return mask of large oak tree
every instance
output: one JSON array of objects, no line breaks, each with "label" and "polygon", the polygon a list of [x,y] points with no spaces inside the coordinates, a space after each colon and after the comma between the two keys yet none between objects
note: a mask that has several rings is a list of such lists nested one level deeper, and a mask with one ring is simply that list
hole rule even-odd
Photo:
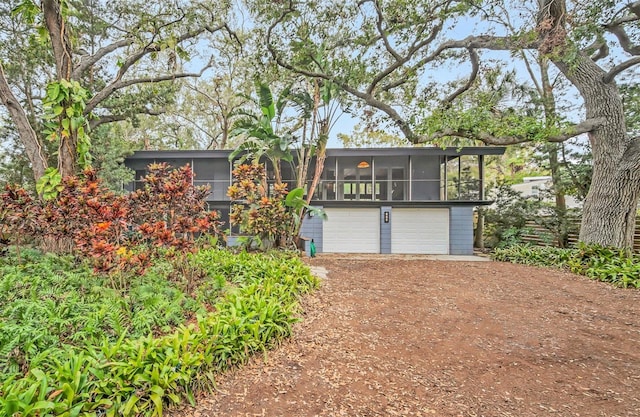
[{"label": "large oak tree", "polygon": [[[490,145],[509,145],[527,142],[561,143],[582,134],[587,134],[593,154],[592,182],[584,205],[580,241],[631,248],[640,188],[640,139],[627,132],[622,94],[615,80],[629,75],[640,62],[639,26],[640,2],[624,4],[606,0],[589,1],[541,0],[534,4],[517,0],[509,2],[488,1],[366,0],[344,3],[326,1],[306,2],[289,0],[275,5],[252,4],[262,17],[270,53],[280,66],[307,76],[332,81],[356,98],[367,108],[381,112],[412,143],[422,143],[451,138],[469,138]],[[543,109],[524,98],[484,95],[474,91],[479,82],[501,77],[498,60],[509,66],[523,51],[536,51],[553,64],[553,70],[580,94],[581,108],[577,113],[560,115],[555,123],[545,123]],[[511,70],[525,72],[522,65]],[[465,74],[455,79],[450,74]]]}]

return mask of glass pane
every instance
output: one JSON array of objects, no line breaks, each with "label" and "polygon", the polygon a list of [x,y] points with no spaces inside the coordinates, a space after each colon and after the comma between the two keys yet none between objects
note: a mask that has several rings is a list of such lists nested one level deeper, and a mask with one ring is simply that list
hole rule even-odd
[{"label": "glass pane", "polygon": [[376,193],[375,200],[389,200],[388,191],[388,187],[389,183],[388,178],[389,172],[388,168],[376,168]]},{"label": "glass pane", "polygon": [[399,200],[405,200],[405,185],[404,168],[392,168],[392,177],[391,186],[392,200],[398,201]]},{"label": "glass pane", "polygon": [[455,157],[448,160],[447,165],[447,196],[449,200],[458,200],[460,197],[459,192],[460,180],[459,176],[460,166],[460,157]]}]

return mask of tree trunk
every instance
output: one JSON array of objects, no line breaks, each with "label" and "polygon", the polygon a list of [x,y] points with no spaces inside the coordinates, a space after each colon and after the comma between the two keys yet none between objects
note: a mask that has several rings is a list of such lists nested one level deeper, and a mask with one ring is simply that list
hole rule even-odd
[{"label": "tree trunk", "polygon": [[50,38],[55,60],[57,76],[59,80],[64,79],[69,80],[71,77],[71,62],[72,62],[70,41],[65,27],[65,23],[61,11],[60,0],[42,0],[42,8],[46,27]]},{"label": "tree trunk", "polygon": [[[594,150],[592,179],[590,188],[584,204],[582,221],[579,239],[587,243],[591,243],[622,248],[632,248],[638,199],[640,195],[640,175],[637,161],[640,155],[638,147],[629,147],[629,152],[613,156],[605,155],[604,145],[598,144],[598,157],[594,144],[606,141],[607,135],[611,135],[608,130],[599,135],[590,135],[590,140]],[[635,158],[635,163],[631,162]]]},{"label": "tree trunk", "polygon": [[[560,165],[558,158],[559,144],[555,143],[548,143],[544,145],[544,152],[548,155],[549,168],[551,172],[552,181],[555,200],[555,214],[558,220],[558,226],[556,232],[556,236],[557,242],[560,247],[566,247],[568,242],[567,211],[564,187],[561,176]],[[538,62],[541,72],[542,95],[546,126],[549,128],[553,127],[557,127],[558,123],[557,109],[553,89],[553,85],[550,80],[548,69],[549,69],[549,62],[546,57],[539,55]]]},{"label": "tree trunk", "polygon": [[604,118],[604,124],[589,133],[589,140],[592,148],[593,160],[592,182],[584,204],[582,221],[579,239],[583,242],[623,248],[632,248],[637,205],[640,194],[640,140],[627,137],[621,96],[614,82],[608,83],[603,82],[604,71],[586,56],[579,55],[574,62],[568,63],[560,61],[554,63],[579,91],[584,100],[587,118]]},{"label": "tree trunk", "polygon": [[58,170],[62,177],[77,175],[78,170],[77,153],[77,139],[74,132],[70,137],[64,138],[60,138],[58,149]]},{"label": "tree trunk", "polygon": [[640,195],[640,139],[631,139],[626,132],[624,110],[621,95],[614,82],[605,82],[606,72],[601,68],[583,52],[575,54],[571,53],[565,25],[567,17],[565,0],[541,0],[538,31],[541,36],[540,51],[551,55],[554,63],[563,74],[579,91],[584,101],[587,120],[600,119],[603,123],[588,133],[588,137],[592,148],[593,168],[591,185],[584,203],[582,221],[579,239],[585,243],[624,248],[632,248],[638,199]]},{"label": "tree trunk", "polygon": [[7,81],[2,64],[0,62],[0,99],[10,114],[24,147],[30,162],[35,179],[36,180],[43,176],[48,165],[42,146],[35,132],[30,123],[27,115],[17,99],[11,90]]},{"label": "tree trunk", "polygon": [[[62,14],[60,0],[42,0],[42,7],[45,23],[50,39],[56,65],[56,69],[58,80],[71,80],[72,58],[72,52],[71,45]],[[59,139],[58,154],[58,170],[63,177],[77,174],[78,165],[77,162],[77,139],[74,132],[70,137],[62,137]]]},{"label": "tree trunk", "polygon": [[556,233],[556,239],[559,247],[564,248],[568,246],[568,224],[566,200],[560,170],[560,164],[558,158],[559,145],[555,143],[550,143],[545,146],[545,150],[547,153],[552,179],[554,196],[555,198],[555,215],[558,220],[558,223]]}]

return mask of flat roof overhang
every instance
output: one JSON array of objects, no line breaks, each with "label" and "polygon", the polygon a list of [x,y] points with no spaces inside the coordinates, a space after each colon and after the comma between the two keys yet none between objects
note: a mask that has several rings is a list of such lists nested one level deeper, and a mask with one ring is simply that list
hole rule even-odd
[{"label": "flat roof overhang", "polygon": [[[450,147],[445,148],[437,147],[417,147],[395,148],[331,148],[326,151],[328,157],[342,157],[355,156],[359,157],[376,156],[418,156],[441,155],[449,156],[453,157],[463,155],[502,155],[505,151],[506,147],[483,146],[481,147],[460,147],[462,148]],[[205,159],[209,158],[220,159],[227,159],[234,150],[163,150],[159,151],[135,151],[133,155],[128,156],[126,159],[131,160],[166,159]]]}]

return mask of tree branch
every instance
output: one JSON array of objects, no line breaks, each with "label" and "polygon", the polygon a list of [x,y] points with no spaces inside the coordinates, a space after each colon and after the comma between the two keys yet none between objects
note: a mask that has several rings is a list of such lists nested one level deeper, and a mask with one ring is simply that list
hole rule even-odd
[{"label": "tree branch", "polygon": [[133,85],[147,83],[155,83],[183,78],[194,77],[200,77],[206,70],[212,66],[212,60],[198,73],[187,73],[169,74],[161,76],[140,78],[127,80],[119,80],[110,84],[93,96],[91,100],[87,104],[85,108],[85,114],[91,113],[96,107],[100,103],[116,91],[123,88]]},{"label": "tree branch", "polygon": [[114,43],[101,48],[93,55],[86,55],[82,56],[80,62],[73,70],[71,79],[79,80],[82,74],[104,57],[120,48],[132,45],[134,41],[133,39],[127,38],[118,41]]},{"label": "tree branch", "polygon": [[624,6],[630,10],[632,14],[630,14],[614,20],[608,24],[604,25],[604,28],[615,36],[618,40],[621,47],[628,53],[632,55],[640,55],[640,45],[634,45],[628,35],[625,29],[622,25],[628,23],[640,20],[640,1],[637,1]]},{"label": "tree branch", "polygon": [[635,2],[628,4],[627,7],[633,13],[638,17],[640,18],[640,1],[635,1]]},{"label": "tree branch", "polygon": [[611,83],[617,75],[627,69],[640,63],[640,56],[637,56],[621,63],[615,66],[602,78],[605,83]]},{"label": "tree branch", "polygon": [[[124,81],[121,79],[132,66],[145,56],[151,53],[160,51],[160,46],[156,43],[150,43],[130,56],[122,65],[111,83],[94,95],[87,105],[85,109],[86,114],[90,113],[101,102],[117,90],[131,85],[150,82],[152,83],[174,79],[189,77],[200,77],[204,71],[212,66],[212,60],[198,73],[190,73],[172,74],[163,76],[143,78]],[[226,23],[215,26],[203,26],[195,30],[186,33],[180,36],[175,40],[177,44],[196,37],[206,31],[213,33],[225,29],[229,31],[231,36],[237,39]],[[106,56],[106,52],[101,56]]]},{"label": "tree branch", "polygon": [[[447,128],[430,135],[423,136],[419,136],[414,143],[423,143],[451,136],[465,138],[480,141],[488,145],[506,146],[531,141],[531,138],[521,135],[504,136],[498,137],[485,132],[478,132],[467,129],[455,129]],[[567,127],[564,132],[553,136],[549,136],[545,141],[552,142],[563,142],[581,134],[590,132],[597,128],[607,121],[603,118],[595,118],[593,119],[588,119],[576,125]]]},{"label": "tree branch", "polygon": [[590,59],[595,62],[608,56],[610,51],[608,46],[605,40],[601,39],[597,39],[593,44],[586,48],[587,52],[591,50],[596,51],[591,55]]},{"label": "tree branch", "polygon": [[[108,114],[91,119],[89,123],[92,130],[104,124],[128,120],[132,116],[125,114]],[[145,109],[141,111],[136,111],[136,114],[141,114],[153,116],[158,116],[166,112],[163,110],[153,110]]]},{"label": "tree branch", "polygon": [[391,46],[388,39],[387,34],[383,27],[384,17],[378,0],[373,1],[377,16],[376,25],[378,31],[387,51],[394,57],[396,61],[400,61],[402,58]]},{"label": "tree branch", "polygon": [[[544,90],[540,84],[534,72],[528,57],[527,56],[526,51],[521,51],[521,56],[525,64],[525,67],[536,89],[536,90],[541,97],[544,96]],[[538,64],[540,64],[540,61],[538,61]]]},{"label": "tree branch", "polygon": [[210,144],[207,149],[212,145],[221,134],[222,133],[218,133],[214,135],[212,134],[200,124],[195,120],[184,115],[180,113],[173,114],[177,117],[187,121],[194,127],[203,134],[210,139]]},{"label": "tree branch", "polygon": [[470,88],[473,84],[477,77],[479,70],[479,58],[476,50],[468,47],[468,50],[472,66],[472,71],[466,83],[446,98],[444,99],[443,104],[446,106],[450,104],[459,96]]},{"label": "tree branch", "polygon": [[[428,138],[421,138],[415,134],[406,120],[390,105],[376,98],[373,93],[376,85],[382,80],[409,60],[418,50],[432,42],[440,31],[440,26],[436,26],[428,38],[414,46],[401,61],[395,62],[376,76],[365,92],[358,90],[337,77],[323,72],[313,71],[297,67],[283,60],[271,42],[272,35],[275,28],[284,21],[287,15],[295,11],[289,2],[289,7],[267,28],[267,47],[273,59],[278,65],[295,73],[309,77],[327,80],[331,81],[350,94],[363,100],[365,104],[383,112],[393,121],[408,140],[414,143],[419,143],[429,140]],[[467,84],[450,96],[450,100],[463,93],[474,80],[478,58],[475,49],[478,48],[494,50],[512,50],[518,48],[535,49],[539,46],[539,41],[523,41],[522,38],[493,36],[470,36],[464,39],[444,42],[432,53],[411,67],[417,68],[438,58],[442,52],[451,49],[467,49],[471,55],[473,68],[471,76]],[[399,85],[399,81],[384,86],[389,89],[394,85]]]},{"label": "tree branch", "polygon": [[[155,52],[160,52],[161,48],[157,42],[151,41],[142,48],[138,50],[126,59],[122,64],[116,76],[112,82],[112,84],[118,82],[130,68],[145,56]],[[179,44],[185,41],[196,37],[206,31],[215,32],[227,26],[223,24],[215,28],[201,27],[197,29],[179,36],[176,40],[176,44]]]},{"label": "tree branch", "polygon": [[405,69],[402,77],[398,80],[387,84],[380,89],[383,91],[388,91],[406,82],[406,74],[413,72],[417,69],[437,59],[444,51],[452,49],[467,49],[471,48],[476,49],[505,50],[510,51],[520,49],[535,49],[539,46],[537,41],[525,43],[514,37],[482,36],[470,36],[464,39],[448,41],[443,43],[433,52],[417,62],[410,67]]},{"label": "tree branch", "polygon": [[625,30],[622,26],[613,25],[609,25],[605,27],[609,32],[616,36],[620,45],[623,49],[623,50],[632,55],[640,55],[640,45],[634,45],[631,41]]},{"label": "tree branch", "polygon": [[381,81],[406,63],[419,51],[431,43],[442,30],[442,22],[439,22],[432,30],[429,36],[425,39],[412,45],[407,51],[404,57],[396,61],[385,69],[379,72],[377,76],[372,80],[367,90],[367,94],[372,94],[377,86]]}]

